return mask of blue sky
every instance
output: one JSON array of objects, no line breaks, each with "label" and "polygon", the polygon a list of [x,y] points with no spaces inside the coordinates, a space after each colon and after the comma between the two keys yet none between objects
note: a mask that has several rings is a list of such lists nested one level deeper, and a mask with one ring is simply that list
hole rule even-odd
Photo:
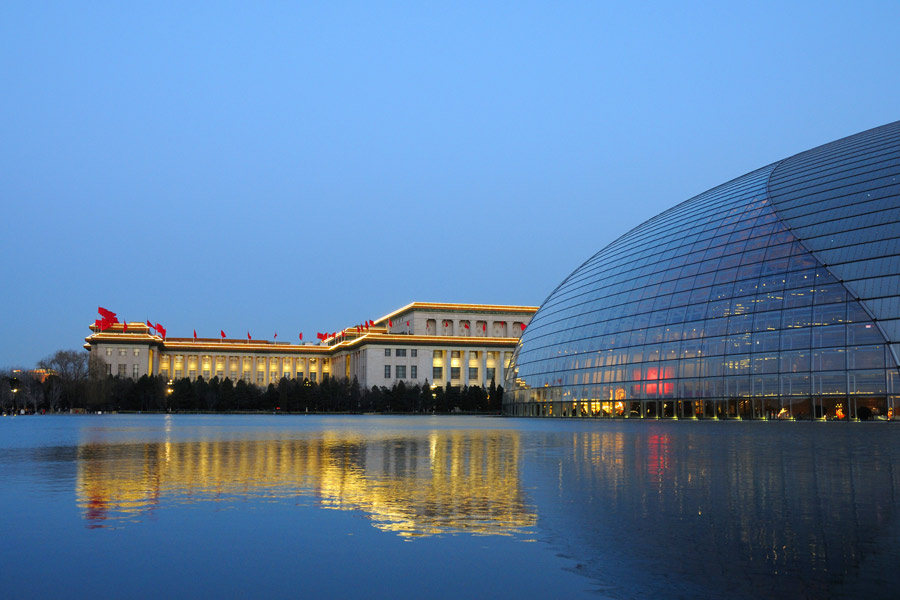
[{"label": "blue sky", "polygon": [[0,3],[0,203],[0,248],[7,272],[0,287],[0,366],[29,366],[58,349],[80,347],[100,305],[127,319],[160,321],[172,336],[245,335],[287,341],[373,319],[414,300],[538,305],[569,272],[617,236],[676,203],[732,178],[810,147],[899,119],[900,2],[743,3],[740,7],[677,3],[394,3],[390,2],[204,3],[8,2]]}]

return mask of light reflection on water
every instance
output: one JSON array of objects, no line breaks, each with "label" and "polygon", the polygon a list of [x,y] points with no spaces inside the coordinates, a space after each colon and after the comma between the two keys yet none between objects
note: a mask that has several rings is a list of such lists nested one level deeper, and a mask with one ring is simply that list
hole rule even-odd
[{"label": "light reflection on water", "polygon": [[[554,448],[521,461],[540,464],[545,478],[554,477],[555,492],[537,501],[541,529],[549,530],[553,543],[578,561],[581,571],[605,583],[609,595],[630,597],[636,588],[665,597],[807,597],[898,597],[900,550],[896,509],[900,500],[900,448],[896,428],[861,424],[840,427],[822,423],[771,424],[765,423],[659,423],[635,427],[625,424],[580,428],[560,444],[556,432],[523,439],[523,448]],[[623,570],[632,576],[640,574],[640,585],[622,575]]]},{"label": "light reflection on water", "polygon": [[[521,585],[563,585],[569,570],[598,596],[617,598],[892,598],[900,585],[900,528],[896,519],[900,497],[900,432],[893,424],[769,423],[645,423],[473,418],[257,417],[174,417],[34,418],[0,430],[0,508],[37,500],[64,514],[63,499],[77,511],[77,527],[88,536],[115,534],[120,540],[150,540],[177,521],[179,534],[218,539],[219,534],[202,528],[211,511],[233,510],[242,515],[236,524],[262,522],[285,506],[305,519],[323,509],[362,515],[376,528],[364,551],[374,558],[398,539],[413,542],[403,560],[415,561],[420,553],[433,550],[462,569],[487,568],[496,587],[522,596],[539,590]],[[481,590],[484,581],[445,580],[446,594]],[[291,533],[305,544],[318,534],[303,520]],[[94,537],[82,539],[70,532],[67,547],[93,547]],[[355,552],[336,546],[327,550],[339,564]],[[484,550],[492,563],[475,565],[468,556]],[[420,576],[435,579],[444,575],[419,564]],[[26,545],[28,534],[13,526],[7,531]],[[381,569],[377,576],[355,575],[367,585],[385,576]],[[254,542],[263,546],[278,542],[261,534]],[[231,572],[221,570],[215,576],[228,583]],[[540,542],[505,546],[503,540]],[[211,565],[228,563],[214,552]],[[337,594],[333,581],[321,592]],[[464,541],[474,537],[481,539],[478,548]]]},{"label": "light reflection on water", "polygon": [[196,502],[240,503],[250,499],[313,501],[323,508],[365,511],[377,528],[404,536],[422,536],[459,532],[509,535],[533,526],[537,518],[525,505],[518,478],[519,434],[512,430],[455,429],[387,431],[346,429],[279,431],[275,438],[271,432],[255,431],[248,437],[172,441],[171,423],[167,421],[164,440],[139,443],[107,443],[100,432],[91,432],[78,449],[77,501],[91,527],[117,526],[151,516],[161,505]]}]

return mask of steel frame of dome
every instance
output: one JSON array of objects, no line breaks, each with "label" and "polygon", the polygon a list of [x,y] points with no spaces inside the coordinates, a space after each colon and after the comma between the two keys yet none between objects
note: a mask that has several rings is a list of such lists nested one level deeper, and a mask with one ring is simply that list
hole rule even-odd
[{"label": "steel frame of dome", "polygon": [[900,121],[832,142],[752,172],[681,203],[626,233],[582,264],[549,295],[525,331],[508,368],[503,408],[506,415],[577,417],[754,419],[894,420],[900,414]]}]

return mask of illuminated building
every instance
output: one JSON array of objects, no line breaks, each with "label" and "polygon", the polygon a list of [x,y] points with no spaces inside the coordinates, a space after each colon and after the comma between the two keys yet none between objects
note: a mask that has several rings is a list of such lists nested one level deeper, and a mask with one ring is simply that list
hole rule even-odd
[{"label": "illuminated building", "polygon": [[760,169],[687,200],[626,233],[582,264],[548,296],[524,334],[506,376],[503,412],[510,415],[638,418],[847,419],[893,419],[899,407],[898,358],[900,339],[900,121],[824,145]]},{"label": "illuminated building", "polygon": [[292,344],[249,339],[165,338],[145,323],[96,323],[91,326],[92,334],[86,338],[85,348],[105,362],[108,374],[136,379],[144,375],[162,375],[167,379],[229,377],[233,382],[239,379],[261,386],[276,384],[283,378],[320,381],[329,376],[355,378],[364,389],[374,385],[390,387],[399,380],[411,385],[425,383],[460,386],[477,385],[487,388],[493,380],[499,385],[505,377],[504,369],[518,340],[537,307],[416,302],[410,304],[366,325],[355,326],[324,336],[320,344]]}]

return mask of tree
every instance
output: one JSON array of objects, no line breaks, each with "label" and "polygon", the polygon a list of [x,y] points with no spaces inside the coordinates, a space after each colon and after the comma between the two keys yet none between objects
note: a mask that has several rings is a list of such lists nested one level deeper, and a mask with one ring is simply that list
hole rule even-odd
[{"label": "tree", "polygon": [[25,408],[33,412],[37,412],[42,404],[44,399],[43,389],[40,380],[36,377],[29,373],[19,373],[16,379],[18,382],[14,388],[18,390],[16,399],[19,408]]},{"label": "tree", "polygon": [[400,380],[395,383],[392,389],[392,408],[399,412],[410,412],[411,408],[408,404],[407,389],[404,381]]},{"label": "tree", "polygon": [[195,409],[199,409],[214,410],[216,401],[214,392],[211,392],[209,383],[205,381],[203,377],[199,376],[194,381],[192,386],[193,396],[193,401],[190,408]]},{"label": "tree", "polygon": [[313,406],[313,392],[315,384],[307,378],[304,378],[301,384],[296,388],[296,392],[298,411],[309,411]]},{"label": "tree", "polygon": [[235,406],[235,393],[234,386],[230,378],[226,377],[219,387],[219,408],[224,411],[233,410]]},{"label": "tree", "polygon": [[444,400],[446,408],[446,412],[453,412],[460,408],[460,388],[453,386],[448,383],[446,387]]},{"label": "tree", "polygon": [[434,390],[434,412],[449,412],[448,401],[446,391],[444,386],[438,385]]},{"label": "tree", "polygon": [[241,410],[250,410],[253,403],[253,395],[244,379],[238,379],[234,389],[234,409]]},{"label": "tree", "polygon": [[134,382],[131,378],[123,377],[110,377],[110,383],[109,394],[101,406],[105,410],[117,410],[121,409],[128,410],[135,410],[137,406],[136,396],[134,392]]},{"label": "tree", "polygon": [[279,395],[276,386],[271,382],[267,387],[266,391],[264,394],[262,408],[267,411],[274,410],[278,405]]},{"label": "tree", "polygon": [[434,391],[429,383],[427,378],[420,390],[419,409],[423,411],[432,412],[435,410],[435,399]]},{"label": "tree", "polygon": [[361,392],[359,383],[357,377],[354,375],[353,379],[348,392],[349,398],[349,410],[352,412],[359,412],[361,409]]},{"label": "tree", "polygon": [[73,407],[78,403],[90,410],[97,410],[104,407],[109,397],[113,381],[113,376],[107,375],[107,363],[98,355],[92,353],[89,357],[88,364],[87,376],[80,384],[74,383],[77,391],[72,400]]},{"label": "tree", "polygon": [[287,411],[292,411],[291,400],[292,381],[286,377],[282,377],[279,382],[277,387],[278,397],[277,406],[280,410]]},{"label": "tree", "polygon": [[368,406],[370,411],[382,411],[385,405],[383,389],[375,385],[373,385],[372,389],[366,396]]},{"label": "tree", "polygon": [[14,395],[12,389],[9,377],[4,373],[0,378],[0,411],[7,413],[13,410]]},{"label": "tree", "polygon": [[170,396],[170,405],[172,409],[179,410],[187,410],[195,407],[194,388],[189,378],[185,377],[174,381],[172,388],[172,392]]},{"label": "tree", "polygon": [[[106,376],[105,362],[99,355],[89,354],[82,350],[60,350],[38,362],[38,368],[50,370],[58,377],[62,387],[63,403],[70,407],[81,402],[85,381],[91,376]],[[99,363],[102,368],[102,374],[92,372],[92,363]]]},{"label": "tree", "polygon": [[207,409],[213,411],[217,410],[220,400],[220,392],[219,394],[220,382],[218,376],[214,376],[210,381],[207,388],[204,392],[203,398]]},{"label": "tree", "polygon": [[60,402],[64,393],[64,387],[62,382],[58,375],[52,374],[43,381],[44,394],[49,410],[54,412],[60,410]]},{"label": "tree", "polygon": [[160,410],[165,410],[166,406],[166,381],[161,375],[153,376],[143,375],[134,385],[133,392],[136,402],[137,410],[143,411]]}]

